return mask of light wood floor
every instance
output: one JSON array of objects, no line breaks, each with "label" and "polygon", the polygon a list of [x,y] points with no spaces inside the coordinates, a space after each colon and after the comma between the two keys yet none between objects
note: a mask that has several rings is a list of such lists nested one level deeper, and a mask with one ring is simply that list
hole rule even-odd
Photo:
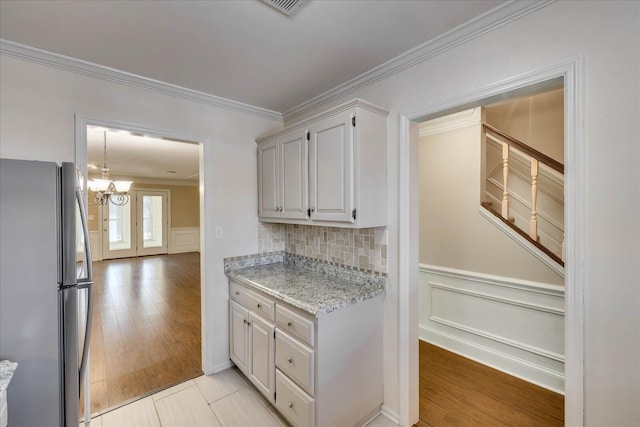
[{"label": "light wood floor", "polygon": [[419,427],[474,426],[562,426],[564,422],[564,400],[563,396],[506,374],[422,341],[420,341],[420,377],[419,382],[420,392]]},{"label": "light wood floor", "polygon": [[91,361],[91,413],[95,414],[123,404],[133,399],[201,375],[201,349],[200,256],[197,252],[102,261],[94,263],[94,314],[90,347]]},{"label": "light wood floor", "polygon": [[[142,399],[136,401],[91,419],[90,427],[185,427],[196,426],[219,427],[291,427],[236,368],[230,368],[212,376],[201,376]],[[395,427],[394,423],[379,414],[367,427]],[[85,427],[84,423],[79,427]]]}]

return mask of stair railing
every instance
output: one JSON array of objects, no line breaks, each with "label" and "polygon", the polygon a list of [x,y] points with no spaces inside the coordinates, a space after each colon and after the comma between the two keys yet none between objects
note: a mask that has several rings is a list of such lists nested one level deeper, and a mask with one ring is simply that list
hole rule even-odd
[{"label": "stair railing", "polygon": [[538,181],[540,162],[563,175],[564,175],[564,165],[559,162],[506,134],[486,123],[482,123],[482,128],[485,136],[502,145],[502,163],[503,189],[501,211],[500,215],[506,223],[511,225],[509,214],[509,196],[508,192],[509,160],[510,151],[511,147],[515,148],[531,158],[531,193],[532,199],[531,217],[529,223],[529,232],[527,236],[531,240],[560,263],[563,264],[562,260],[538,243],[538,226],[537,207]]}]

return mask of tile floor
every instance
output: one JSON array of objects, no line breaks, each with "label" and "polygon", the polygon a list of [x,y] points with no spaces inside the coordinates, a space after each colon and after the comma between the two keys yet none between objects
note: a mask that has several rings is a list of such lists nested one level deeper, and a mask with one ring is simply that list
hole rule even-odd
[{"label": "tile floor", "polygon": [[[88,426],[80,423],[80,427],[158,427],[189,427],[193,426],[216,427],[287,427],[287,423],[250,383],[234,367],[214,375],[198,377],[93,418]],[[393,427],[394,423],[380,415],[366,426],[369,427]]]}]

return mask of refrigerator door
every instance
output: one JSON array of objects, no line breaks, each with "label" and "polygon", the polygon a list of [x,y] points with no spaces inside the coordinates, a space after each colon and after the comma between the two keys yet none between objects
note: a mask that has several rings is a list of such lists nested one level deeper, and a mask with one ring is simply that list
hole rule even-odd
[{"label": "refrigerator door", "polygon": [[9,426],[52,426],[61,425],[62,415],[61,349],[59,345],[59,322],[60,292],[58,292],[60,243],[58,238],[59,216],[59,168],[55,163],[5,159],[0,160],[0,357],[20,363],[7,392]]},{"label": "refrigerator door", "polygon": [[76,209],[77,211],[76,176],[75,166],[71,163],[63,163],[61,170],[60,190],[61,198],[61,258],[62,274],[60,286],[61,316],[61,344],[63,361],[61,376],[63,380],[63,421],[61,425],[66,427],[78,425],[79,400],[80,388],[79,332],[79,325],[84,323],[79,318],[77,264],[76,244],[78,239]]},{"label": "refrigerator door", "polygon": [[89,353],[90,335],[92,323],[93,311],[93,281],[91,247],[89,237],[88,224],[85,206],[85,199],[83,194],[79,187],[76,187],[76,229],[76,280],[78,284],[79,299],[78,301],[80,305],[78,312],[80,317],[79,328],[80,326],[78,342],[80,346],[79,351],[80,365],[79,374],[80,390],[82,387],[87,369],[87,364]]}]

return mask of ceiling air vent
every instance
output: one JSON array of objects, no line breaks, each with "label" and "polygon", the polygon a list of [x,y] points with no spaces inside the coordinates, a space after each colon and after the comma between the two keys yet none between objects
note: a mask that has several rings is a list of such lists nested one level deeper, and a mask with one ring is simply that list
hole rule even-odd
[{"label": "ceiling air vent", "polygon": [[299,7],[305,0],[261,0],[265,3],[269,5],[290,17]]}]

